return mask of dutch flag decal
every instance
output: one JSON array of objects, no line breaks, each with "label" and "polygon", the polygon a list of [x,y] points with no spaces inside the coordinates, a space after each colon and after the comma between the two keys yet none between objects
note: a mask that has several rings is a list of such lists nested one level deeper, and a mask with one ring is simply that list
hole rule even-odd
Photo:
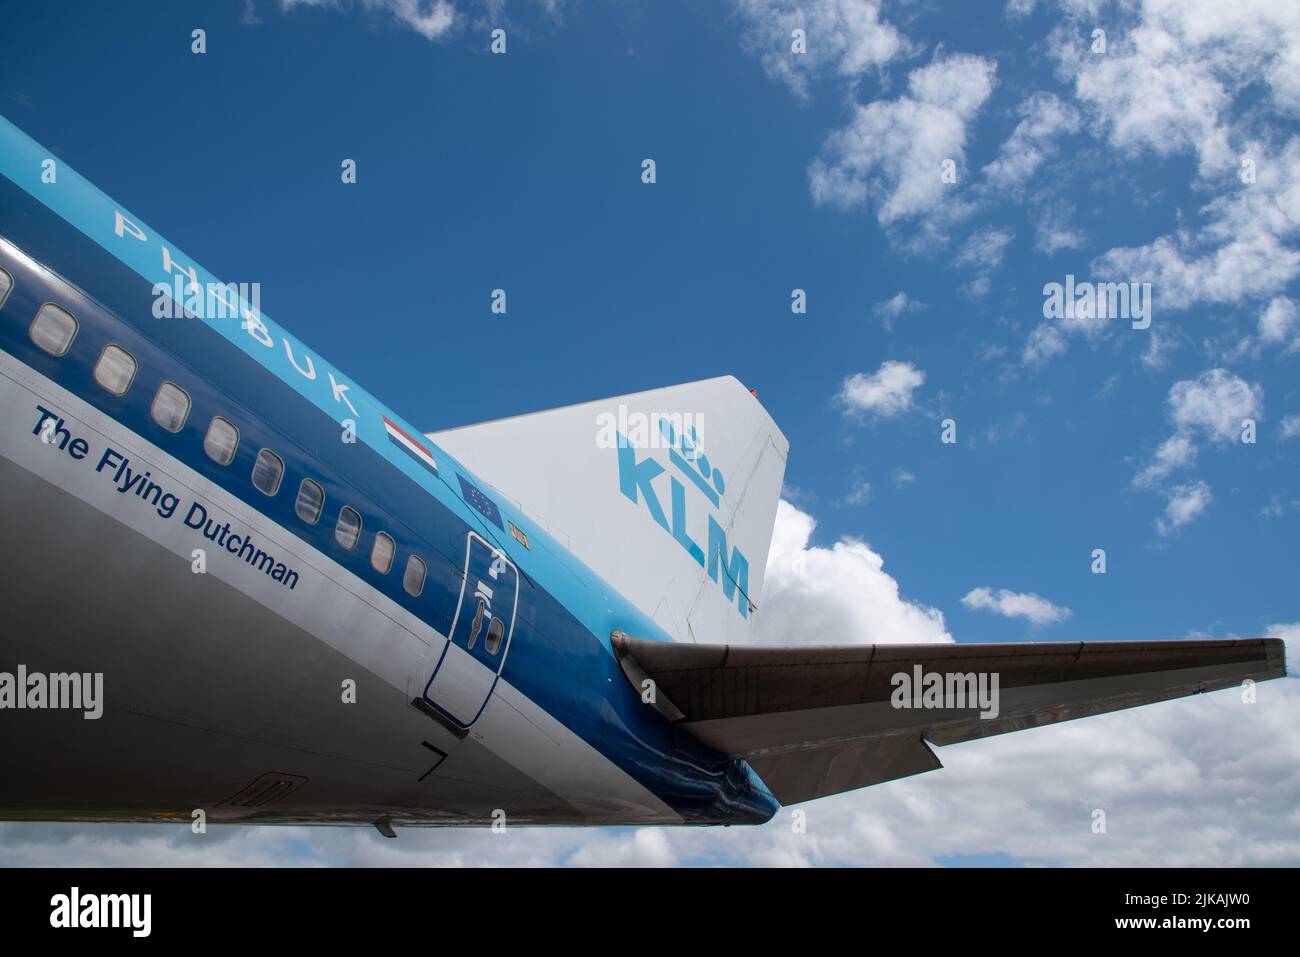
[{"label": "dutch flag decal", "polygon": [[432,455],[426,448],[393,422],[384,417],[384,424],[390,440],[412,457],[433,472],[437,473],[437,465]]}]

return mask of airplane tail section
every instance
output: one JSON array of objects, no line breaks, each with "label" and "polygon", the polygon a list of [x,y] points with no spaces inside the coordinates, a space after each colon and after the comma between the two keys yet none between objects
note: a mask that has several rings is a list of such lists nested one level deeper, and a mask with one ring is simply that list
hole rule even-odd
[{"label": "airplane tail section", "polygon": [[754,619],[762,613],[759,599],[788,452],[788,442],[754,395],[733,377],[726,376],[432,433],[428,437],[489,482],[678,641],[742,642],[749,638]]}]

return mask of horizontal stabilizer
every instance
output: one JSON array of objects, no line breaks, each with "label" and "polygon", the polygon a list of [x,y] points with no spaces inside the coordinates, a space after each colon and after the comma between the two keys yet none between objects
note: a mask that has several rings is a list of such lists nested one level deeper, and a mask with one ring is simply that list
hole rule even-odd
[{"label": "horizontal stabilizer", "polygon": [[1052,642],[993,644],[904,644],[833,646],[698,645],[648,641],[617,634],[613,644],[625,671],[639,689],[645,678],[653,679],[658,710],[716,750],[746,758],[781,803],[795,803],[940,767],[928,745],[943,745],[1103,713],[1285,675],[1284,644],[1279,638],[1137,642]]}]

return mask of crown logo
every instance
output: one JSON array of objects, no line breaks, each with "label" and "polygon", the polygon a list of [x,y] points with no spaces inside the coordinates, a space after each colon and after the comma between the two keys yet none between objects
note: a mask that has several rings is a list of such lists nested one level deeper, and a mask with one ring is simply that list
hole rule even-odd
[{"label": "crown logo", "polygon": [[715,508],[719,506],[721,497],[725,492],[725,480],[721,470],[711,466],[698,435],[693,427],[678,434],[671,422],[661,416],[659,420],[660,432],[668,442],[670,461],[708,498]]}]

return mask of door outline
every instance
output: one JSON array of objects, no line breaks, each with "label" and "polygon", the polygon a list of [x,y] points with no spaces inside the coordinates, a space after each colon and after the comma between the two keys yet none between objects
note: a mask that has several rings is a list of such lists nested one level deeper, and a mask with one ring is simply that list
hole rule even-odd
[{"label": "door outline", "polygon": [[[460,728],[468,729],[477,721],[494,693],[511,646],[517,615],[521,577],[517,566],[502,549],[470,530],[466,536],[465,558],[462,570],[462,583],[457,605],[444,647],[422,693],[423,700],[440,714]],[[430,696],[430,691],[453,645],[467,597],[474,598],[469,592],[470,572],[470,562],[475,539],[488,551],[494,560],[499,559],[505,563],[514,574],[515,587],[510,619],[491,685],[473,718],[467,724],[440,706],[434,698]],[[468,649],[457,645],[482,667],[488,667]]]}]

